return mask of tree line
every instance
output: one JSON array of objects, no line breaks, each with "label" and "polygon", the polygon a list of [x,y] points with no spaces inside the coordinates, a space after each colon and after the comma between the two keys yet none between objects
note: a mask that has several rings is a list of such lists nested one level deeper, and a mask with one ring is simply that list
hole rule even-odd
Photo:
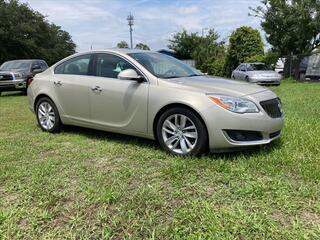
[{"label": "tree line", "polygon": [[[180,58],[190,59],[194,59],[196,63],[196,67],[202,71],[212,75],[230,77],[231,71],[237,67],[240,63],[247,62],[263,62],[269,65],[273,65],[277,63],[278,58],[293,55],[309,54],[320,47],[320,0],[285,0],[281,1],[275,0],[265,0],[256,8],[250,8],[250,15],[261,19],[261,26],[266,34],[266,39],[271,46],[269,50],[265,52],[263,42],[259,31],[250,27],[243,26],[234,30],[230,36],[228,44],[223,41],[219,41],[219,35],[214,29],[210,29],[207,36],[201,36],[197,33],[192,32],[190,33],[184,30],[175,34],[169,41],[168,47],[176,52]],[[285,65],[285,70],[288,69],[288,60]],[[286,71],[286,76],[289,76],[290,72]]]},{"label": "tree line", "polygon": [[25,3],[21,3],[17,0],[0,0],[0,63],[9,60],[16,59],[37,58],[44,59],[50,65],[60,60],[65,57],[75,53],[76,46],[69,33],[61,29],[61,27],[47,21],[44,15],[32,9]]},{"label": "tree line", "polygon": [[[309,54],[320,47],[320,0],[262,0],[260,6],[250,9],[249,15],[260,19],[262,28],[266,34],[266,39],[271,47],[268,51],[264,51],[264,45],[258,30],[245,26],[236,29],[230,36],[228,42],[219,40],[220,36],[214,29],[210,29],[206,36],[201,36],[195,32],[188,32],[184,29],[174,35],[169,41],[168,48],[173,49],[180,58],[195,58],[197,68],[210,74],[229,77],[232,70],[241,62],[248,62],[259,61],[274,65],[278,58],[293,55]],[[29,7],[27,3],[21,3],[17,0],[0,0],[0,63],[7,60],[23,58],[40,58],[46,60],[50,65],[69,55],[75,53],[76,46],[69,33],[63,30],[58,26],[47,21],[45,16]],[[135,47],[136,49],[151,50],[145,43],[139,43]],[[120,41],[116,47],[129,48],[127,41]]]},{"label": "tree line", "polygon": [[[136,43],[135,49],[146,50],[150,50],[150,47],[147,45],[143,43],[138,43],[137,45]],[[127,42],[123,40],[124,41],[119,41],[121,42],[117,43],[117,47],[120,48],[129,48],[129,44]]]}]

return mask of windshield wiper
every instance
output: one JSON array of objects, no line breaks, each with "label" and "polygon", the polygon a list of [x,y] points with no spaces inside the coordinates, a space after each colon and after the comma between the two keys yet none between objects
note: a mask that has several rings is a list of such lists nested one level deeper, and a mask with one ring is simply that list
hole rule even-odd
[{"label": "windshield wiper", "polygon": [[181,78],[185,76],[164,76],[166,77],[161,77],[165,79],[176,78]]},{"label": "windshield wiper", "polygon": [[204,76],[204,74],[190,74],[192,75],[180,76],[175,75],[171,76],[167,76],[161,77],[165,79],[176,78],[180,78],[189,77],[200,76]]},{"label": "windshield wiper", "polygon": [[200,76],[204,76],[204,74],[192,74],[187,76],[186,77]]}]

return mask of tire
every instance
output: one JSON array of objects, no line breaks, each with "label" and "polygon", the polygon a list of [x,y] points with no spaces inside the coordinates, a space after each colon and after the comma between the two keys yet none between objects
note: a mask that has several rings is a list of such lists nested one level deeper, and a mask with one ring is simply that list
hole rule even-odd
[{"label": "tire", "polygon": [[250,81],[249,82],[249,77],[247,75],[245,78],[245,81],[249,83]]},{"label": "tire", "polygon": [[36,107],[36,115],[37,121],[41,129],[46,132],[52,133],[56,133],[60,132],[62,125],[59,113],[55,105],[52,100],[46,97],[43,97],[37,102]]},{"label": "tire", "polygon": [[306,74],[304,72],[300,72],[299,75],[299,80],[304,81],[306,78]]},{"label": "tire", "polygon": [[[170,153],[175,155],[184,156],[199,156],[207,150],[208,144],[208,136],[205,124],[203,122],[194,112],[186,108],[180,107],[176,107],[168,110],[163,113],[160,117],[157,123],[156,132],[157,138],[161,147]],[[168,121],[171,123],[170,125]],[[184,128],[182,127],[184,124]]]}]

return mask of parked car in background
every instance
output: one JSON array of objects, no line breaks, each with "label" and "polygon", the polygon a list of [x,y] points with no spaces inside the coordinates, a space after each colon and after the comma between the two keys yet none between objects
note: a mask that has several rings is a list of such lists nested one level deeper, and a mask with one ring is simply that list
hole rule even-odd
[{"label": "parked car in background", "polygon": [[310,55],[308,59],[306,72],[305,77],[306,80],[315,80],[320,81],[320,53],[315,53],[311,55]]},{"label": "parked car in background", "polygon": [[148,51],[124,49],[114,49],[102,51],[91,51],[74,55],[59,62],[43,73],[37,74],[28,89],[28,93],[30,108],[35,114],[39,125],[43,131],[52,132],[58,132],[62,124],[73,125],[138,136],[158,140],[161,146],[172,154],[181,155],[198,155],[209,149],[213,151],[227,151],[255,145],[267,144],[279,137],[283,124],[283,119],[280,100],[275,93],[261,86],[206,76],[196,71],[191,67],[176,59],[163,54]]},{"label": "parked car in background", "polygon": [[8,61],[4,63],[0,66],[0,97],[2,92],[9,91],[22,91],[26,92],[28,85],[32,80],[33,76],[38,73],[40,73],[47,69],[48,67],[47,63],[43,60],[37,59],[29,59],[25,60],[18,60]]},{"label": "parked car in background", "polygon": [[265,84],[280,85],[280,82],[282,77],[280,74],[273,70],[265,64],[263,63],[243,63],[238,66],[232,73],[231,78],[235,80],[240,80],[245,81],[251,83]]}]

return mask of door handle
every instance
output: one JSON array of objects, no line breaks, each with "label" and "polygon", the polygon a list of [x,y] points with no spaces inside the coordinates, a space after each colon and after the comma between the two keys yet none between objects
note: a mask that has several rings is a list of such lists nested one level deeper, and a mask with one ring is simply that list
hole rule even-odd
[{"label": "door handle", "polygon": [[54,81],[54,85],[58,87],[60,87],[62,84],[62,82],[60,81]]},{"label": "door handle", "polygon": [[96,93],[100,93],[102,91],[101,87],[97,86],[93,87],[92,86],[91,90]]}]

